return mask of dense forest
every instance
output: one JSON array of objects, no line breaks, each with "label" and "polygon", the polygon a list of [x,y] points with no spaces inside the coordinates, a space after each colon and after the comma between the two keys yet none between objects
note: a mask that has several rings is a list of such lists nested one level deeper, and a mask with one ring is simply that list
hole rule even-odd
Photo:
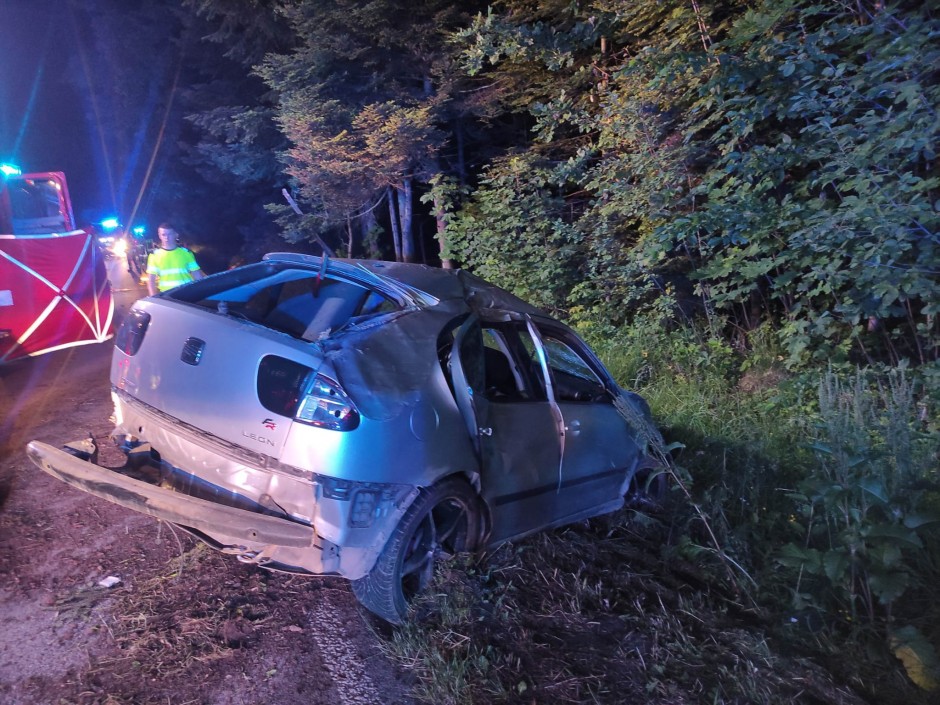
[{"label": "dense forest", "polygon": [[[938,24],[929,3],[831,2],[535,2],[284,2],[189,0],[168,12],[166,4],[84,2],[83,66],[75,66],[74,80],[95,89],[89,106],[107,139],[106,173],[126,221],[142,210],[182,213],[194,238],[207,240],[227,258],[241,245],[248,260],[286,238],[311,244],[321,235],[338,254],[465,266],[543,306],[582,320],[618,326],[645,310],[707,319],[746,346],[749,333],[766,323],[779,335],[790,363],[833,359],[924,363],[938,358],[938,238]],[[305,215],[298,217],[279,193],[288,186]],[[159,160],[148,159],[159,141]]]},{"label": "dense forest", "polygon": [[[872,702],[911,702],[912,693],[935,693],[940,679],[940,613],[932,596],[940,572],[938,447],[940,262],[940,15],[931,2],[864,0],[501,0],[494,2],[431,0],[183,0],[182,5],[75,0],[93,57],[72,79],[102,87],[96,114],[111,142],[109,174],[147,187],[127,190],[121,208],[176,212],[202,256],[223,266],[287,248],[318,252],[321,237],[339,256],[376,257],[467,269],[568,320],[596,345],[620,380],[647,395],[667,438],[660,450],[682,508],[671,518],[673,555],[698,562],[752,609],[814,624],[795,640],[814,653],[827,655]],[[750,701],[721,682],[708,692],[719,701]],[[162,151],[151,159],[138,146],[158,137]],[[280,194],[286,187],[301,215]]]}]

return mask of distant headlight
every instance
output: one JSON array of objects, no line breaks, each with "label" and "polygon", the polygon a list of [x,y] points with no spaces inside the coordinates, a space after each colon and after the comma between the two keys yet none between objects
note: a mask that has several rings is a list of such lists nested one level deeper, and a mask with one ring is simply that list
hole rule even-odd
[{"label": "distant headlight", "polygon": [[125,256],[127,251],[127,242],[123,239],[116,239],[113,244],[111,249],[114,254],[118,256]]}]

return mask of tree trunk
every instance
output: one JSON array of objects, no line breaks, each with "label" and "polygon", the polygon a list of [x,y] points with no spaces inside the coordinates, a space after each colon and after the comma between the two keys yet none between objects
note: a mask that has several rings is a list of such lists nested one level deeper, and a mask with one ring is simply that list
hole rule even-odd
[{"label": "tree trunk", "polygon": [[388,187],[387,193],[389,210],[395,255],[395,261],[402,261],[402,240],[399,220],[395,204],[395,196],[396,190],[392,187]]},{"label": "tree trunk", "polygon": [[376,234],[379,227],[374,210],[378,206],[378,202],[373,206],[368,208],[359,218],[360,238],[364,248],[366,257],[372,259],[380,259],[380,254],[376,245]]},{"label": "tree trunk", "polygon": [[347,218],[346,222],[346,226],[348,237],[347,258],[353,258],[354,237],[354,233],[351,218]]},{"label": "tree trunk", "polygon": [[413,197],[412,180],[410,176],[404,178],[402,188],[397,191],[398,201],[398,208],[400,221],[402,261],[410,263],[416,262],[414,235],[412,230],[413,208]]},{"label": "tree trunk", "polygon": [[[697,0],[691,0],[692,5],[698,27],[701,40],[706,53],[710,53],[712,45],[712,41],[710,37],[710,33],[703,13]],[[720,57],[714,56],[715,63],[721,64]],[[710,57],[709,61],[713,60]]]},{"label": "tree trunk", "polygon": [[433,205],[436,224],[436,239],[438,240],[441,265],[442,269],[454,269],[453,261],[444,257],[445,241],[444,231],[446,226],[446,222],[444,209],[444,205],[439,195],[435,194]]}]

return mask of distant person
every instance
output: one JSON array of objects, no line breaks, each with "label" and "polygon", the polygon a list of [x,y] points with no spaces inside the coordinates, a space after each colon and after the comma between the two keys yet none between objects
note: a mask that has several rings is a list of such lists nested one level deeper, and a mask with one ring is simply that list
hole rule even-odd
[{"label": "distant person", "polygon": [[125,235],[126,249],[126,258],[128,271],[133,277],[136,283],[141,283],[145,270],[147,254],[143,244],[137,236],[130,231]]},{"label": "distant person", "polygon": [[161,244],[149,256],[147,261],[148,289],[149,295],[153,296],[159,291],[165,291],[185,283],[202,279],[205,275],[200,268],[190,250],[178,244],[178,233],[171,225],[164,223],[158,227],[158,236]]}]

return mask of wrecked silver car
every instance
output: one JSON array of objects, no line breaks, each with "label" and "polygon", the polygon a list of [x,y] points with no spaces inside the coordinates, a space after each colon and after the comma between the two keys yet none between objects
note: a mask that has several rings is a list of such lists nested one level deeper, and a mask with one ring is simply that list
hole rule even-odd
[{"label": "wrecked silver car", "polygon": [[223,552],[270,569],[349,578],[361,604],[388,621],[401,622],[411,598],[429,583],[436,558],[490,546],[544,529],[619,509],[646,469],[645,439],[654,433],[645,401],[620,389],[590,349],[569,328],[503,290],[462,271],[376,261],[339,260],[292,254],[270,254],[258,263],[221,273],[136,302],[117,334],[110,375],[116,426],[112,436],[128,457],[124,468],[99,467],[93,440],[73,442],[61,450],[36,441],[27,445],[31,460],[50,474],[94,495],[176,524]]}]

